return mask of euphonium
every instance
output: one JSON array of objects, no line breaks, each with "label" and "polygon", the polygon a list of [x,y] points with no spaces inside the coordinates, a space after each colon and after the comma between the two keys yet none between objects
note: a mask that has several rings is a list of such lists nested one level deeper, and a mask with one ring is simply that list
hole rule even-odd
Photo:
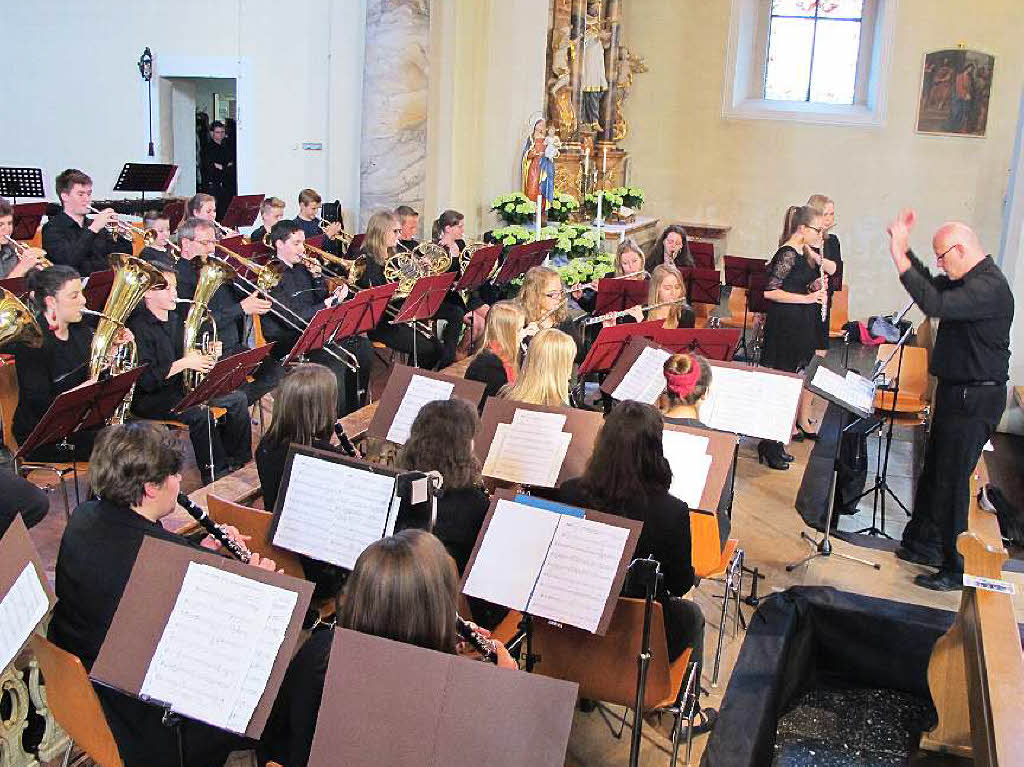
[{"label": "euphonium", "polygon": [[[185,355],[194,350],[206,354],[217,341],[217,328],[208,306],[211,299],[220,286],[235,279],[237,272],[224,260],[210,255],[205,260],[199,272],[196,289],[184,324],[183,347]],[[204,374],[196,370],[188,369],[183,372],[183,381],[186,392],[191,392],[203,378]],[[211,322],[212,330],[200,337],[200,330],[208,318]]]},{"label": "euphonium", "polygon": [[10,291],[0,288],[0,347],[10,343],[21,342],[36,349],[42,345],[42,333],[39,325],[29,309]]}]

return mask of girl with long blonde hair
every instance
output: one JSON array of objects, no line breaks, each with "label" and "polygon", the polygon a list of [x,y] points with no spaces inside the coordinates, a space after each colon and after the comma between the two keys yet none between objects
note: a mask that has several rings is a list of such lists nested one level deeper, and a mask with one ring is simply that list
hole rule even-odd
[{"label": "girl with long blonde hair", "polygon": [[571,336],[555,328],[547,328],[538,332],[530,343],[520,372],[515,383],[504,387],[499,394],[504,398],[533,404],[551,406],[564,406],[569,404],[569,392],[574,360],[577,352],[576,344]]},{"label": "girl with long blonde hair", "polygon": [[523,309],[516,301],[498,301],[492,305],[488,313],[481,347],[466,370],[465,378],[485,382],[487,396],[496,396],[503,386],[516,383],[520,360],[522,355],[520,343],[525,322],[525,315]]},{"label": "girl with long blonde hair", "polygon": [[666,264],[662,264],[655,267],[652,273],[648,298],[649,305],[671,301],[679,301],[679,303],[657,307],[647,312],[647,320],[663,320],[663,327],[672,329],[679,328],[693,328],[695,323],[695,313],[686,301],[686,297],[683,279],[680,271],[676,267]]}]

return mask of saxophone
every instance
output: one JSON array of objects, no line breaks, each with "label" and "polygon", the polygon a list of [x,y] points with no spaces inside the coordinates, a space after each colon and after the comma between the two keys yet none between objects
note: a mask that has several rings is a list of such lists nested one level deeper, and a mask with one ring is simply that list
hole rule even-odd
[{"label": "saxophone", "polygon": [[[184,325],[184,354],[197,350],[204,354],[211,354],[217,341],[217,330],[215,321],[208,307],[210,301],[221,285],[234,280],[236,272],[226,261],[214,256],[205,257],[199,274],[196,289]],[[186,392],[192,392],[205,375],[193,369],[188,369],[183,372],[183,381]],[[200,330],[207,320],[211,321],[211,330],[200,335]]]}]

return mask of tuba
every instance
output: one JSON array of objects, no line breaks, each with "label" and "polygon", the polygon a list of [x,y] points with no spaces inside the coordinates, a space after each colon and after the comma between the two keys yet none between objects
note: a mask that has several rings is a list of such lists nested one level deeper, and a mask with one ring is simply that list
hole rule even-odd
[{"label": "tuba", "polygon": [[42,344],[42,335],[41,328],[29,309],[10,291],[0,287],[0,347],[17,342],[23,343],[33,348],[39,348]]},{"label": "tuba", "polygon": [[[185,355],[194,350],[210,355],[213,346],[217,341],[217,330],[215,321],[209,309],[209,302],[220,286],[235,279],[236,271],[224,260],[210,255],[205,260],[200,270],[196,288],[184,325],[184,337],[183,346]],[[193,369],[188,369],[183,372],[183,381],[186,392],[192,392],[205,375]],[[200,328],[209,319],[212,329],[200,337]]]},{"label": "tuba", "polygon": [[[115,376],[135,366],[137,361],[137,349],[134,341],[122,345],[115,350],[115,339],[129,317],[148,290],[166,287],[167,283],[160,270],[145,260],[126,254],[116,253],[109,256],[110,264],[115,271],[114,280],[92,340],[89,365],[89,377],[95,379],[105,370]],[[111,423],[124,423],[134,390],[134,386],[111,419]]]}]

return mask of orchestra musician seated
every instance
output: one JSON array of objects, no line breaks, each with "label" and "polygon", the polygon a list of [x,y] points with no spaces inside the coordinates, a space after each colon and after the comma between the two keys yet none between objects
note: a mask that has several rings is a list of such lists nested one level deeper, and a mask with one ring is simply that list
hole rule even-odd
[{"label": "orchestra musician seated", "polygon": [[[626,237],[619,243],[613,260],[614,272],[610,277],[617,279],[627,279],[641,281],[649,279],[650,275],[645,268],[645,261],[643,251],[632,237]],[[596,291],[590,290],[573,292],[573,296],[577,301],[582,309],[589,313],[593,313],[596,305]],[[642,311],[638,310],[629,315],[620,317],[618,321],[642,321]],[[604,322],[605,326],[616,324],[615,319],[609,319]]]},{"label": "orchestra musician seated", "polygon": [[55,185],[63,211],[49,218],[42,228],[42,246],[51,263],[73,267],[81,274],[87,275],[95,271],[102,271],[110,268],[108,257],[113,253],[132,253],[132,242],[121,234],[113,235],[107,228],[117,220],[117,213],[111,208],[104,209],[91,218],[87,215],[91,209],[92,199],[92,178],[78,169],[66,169],[56,177]]},{"label": "orchestra musician seated", "polygon": [[695,326],[695,312],[687,302],[682,276],[678,269],[673,266],[661,264],[653,269],[647,305],[656,307],[647,310],[646,320],[663,320],[663,327],[667,329],[691,328]]},{"label": "orchestra musician seated", "polygon": [[128,326],[134,335],[138,351],[138,364],[146,366],[136,385],[131,407],[133,413],[142,418],[175,420],[185,423],[188,427],[198,466],[206,469],[206,476],[218,477],[247,464],[252,456],[251,427],[245,395],[238,390],[211,398],[209,405],[225,408],[227,412],[211,430],[208,420],[212,416],[206,407],[196,406],[181,412],[172,412],[174,407],[185,397],[184,370],[194,370],[205,375],[214,367],[217,357],[196,348],[184,349],[183,321],[176,311],[178,298],[175,269],[169,262],[156,262],[157,267],[167,282],[165,287],[148,289],[141,303],[128,319]]},{"label": "orchestra musician seated", "polygon": [[510,299],[494,303],[488,312],[482,343],[466,370],[464,378],[485,383],[486,397],[497,396],[503,386],[515,383],[522,354],[521,347],[522,333],[525,323],[525,316],[520,304]]},{"label": "orchestra musician seated", "polygon": [[[449,366],[454,362],[467,311],[481,309],[487,310],[478,294],[469,296],[468,304],[459,293],[449,290],[441,304],[435,317],[446,322],[441,333],[441,357],[438,364],[441,369]],[[452,260],[448,271],[460,274],[460,254],[466,245],[463,239],[465,226],[463,213],[452,210],[444,210],[432,224],[432,236],[433,242],[446,250]],[[471,323],[476,315],[470,317]]]},{"label": "orchestra musician seated", "polygon": [[267,197],[262,202],[260,208],[261,225],[254,229],[249,236],[249,241],[255,243],[262,243],[267,234],[272,230],[274,225],[283,218],[286,205],[283,200],[275,197]]},{"label": "orchestra musician seated", "polygon": [[401,229],[398,242],[400,249],[409,250],[414,250],[419,244],[417,237],[419,225],[419,213],[413,208],[407,205],[400,205],[394,209],[394,215],[398,218]]},{"label": "orchestra musician seated", "polygon": [[42,268],[42,260],[45,256],[45,252],[40,249],[21,244],[16,248],[12,237],[13,229],[13,206],[6,200],[0,197],[0,279],[7,279],[23,277],[32,270]]},{"label": "orchestra musician seated", "polygon": [[[337,601],[337,626],[447,654],[459,654],[469,659],[478,658],[457,635],[455,622],[459,579],[454,563],[444,546],[434,535],[419,529],[406,529],[390,537],[374,542],[361,553]],[[291,661],[261,740],[260,760],[272,760],[286,767],[306,767],[317,721],[334,632],[331,627],[323,625],[316,628]],[[516,665],[500,642],[493,639],[498,656],[498,667],[515,669]]]},{"label": "orchestra musician seated", "polygon": [[143,216],[143,228],[148,231],[152,231],[155,236],[153,240],[145,245],[139,253],[139,257],[148,261],[159,260],[169,261],[174,259],[170,252],[170,224],[168,216],[159,210],[149,210]]},{"label": "orchestra musician seated", "polygon": [[659,237],[646,262],[647,271],[653,273],[655,267],[662,264],[675,266],[677,268],[694,267],[694,261],[688,246],[687,233],[684,227],[674,224],[665,228]]},{"label": "orchestra musician seated", "polygon": [[[387,284],[384,267],[389,257],[394,255],[401,229],[396,216],[389,211],[379,211],[370,216],[360,253],[365,268],[358,280],[359,288],[375,287]],[[399,325],[391,324],[389,316],[383,316],[376,327],[369,331],[368,335],[371,340],[381,343],[396,352],[407,355],[411,365],[414,340],[413,333],[421,333],[415,340],[416,354],[419,366],[425,369],[435,369],[441,355],[440,344],[434,336],[422,333],[406,324]]]},{"label": "orchestra musician seated", "polygon": [[339,221],[326,222],[320,219],[319,214],[322,204],[322,198],[316,190],[307,188],[300,191],[298,198],[298,216],[292,221],[301,228],[307,239],[324,236],[323,241],[320,248],[334,255],[342,255],[340,241],[336,239],[343,230],[343,222]]},{"label": "orchestra musician seated", "polygon": [[521,369],[514,382],[501,389],[498,395],[506,399],[544,406],[570,406],[570,384],[576,352],[576,343],[569,335],[555,328],[547,328],[537,333],[527,349]]},{"label": "orchestra musician seated", "polygon": [[520,291],[516,299],[524,311],[526,323],[524,334],[528,339],[541,330],[548,328],[556,328],[571,336],[577,346],[576,364],[582,362],[585,350],[577,323],[573,321],[568,308],[567,292],[563,287],[558,272],[548,267],[534,266],[527,271]]},{"label": "orchestra musician seated", "polygon": [[[78,657],[87,671],[91,669],[99,653],[145,537],[193,546],[187,539],[164,528],[159,521],[174,512],[181,487],[182,456],[175,440],[166,427],[141,420],[121,425],[107,426],[98,436],[88,469],[93,492],[101,499],[84,502],[75,509],[62,536],[56,562],[55,589],[58,601],[48,628],[48,638],[64,650]],[[162,724],[163,709],[97,684],[95,690],[126,767],[177,767],[179,760],[175,730]],[[251,747],[250,741],[187,718],[181,719],[185,765],[222,765],[229,751]],[[275,563],[254,553],[250,565],[273,572]],[[209,535],[198,545],[217,552],[221,545]],[[247,539],[228,526],[228,535],[243,542]]]}]

